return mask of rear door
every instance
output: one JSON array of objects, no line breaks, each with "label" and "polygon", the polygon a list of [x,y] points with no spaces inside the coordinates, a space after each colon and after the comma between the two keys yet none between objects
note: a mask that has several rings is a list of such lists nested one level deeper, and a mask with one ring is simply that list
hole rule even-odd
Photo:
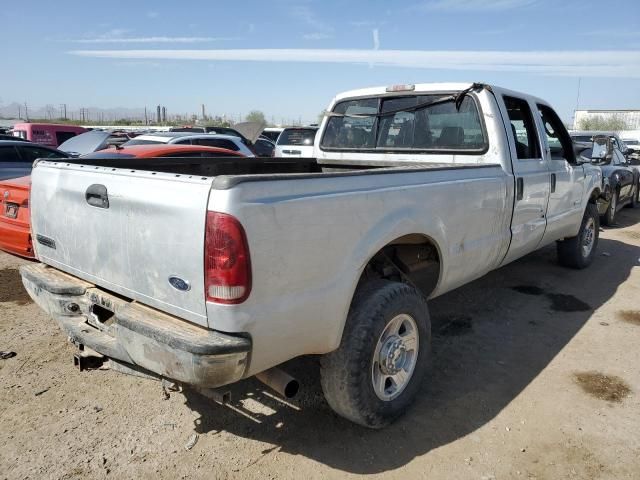
[{"label": "rear door", "polygon": [[546,225],[546,211],[550,190],[547,160],[543,157],[533,115],[533,107],[526,99],[511,95],[502,95],[498,103],[504,120],[510,147],[515,183],[515,196],[511,230],[512,238],[509,250],[503,262],[507,263],[535,250],[542,240]]},{"label": "rear door", "polygon": [[[204,281],[204,234],[207,205],[212,178],[107,168],[57,164],[46,161],[39,163],[32,173],[31,207],[33,236],[37,257],[43,262],[132,299],[202,325],[206,325]],[[180,290],[171,285],[177,284],[189,286]],[[183,282],[170,281],[175,276]]]}]

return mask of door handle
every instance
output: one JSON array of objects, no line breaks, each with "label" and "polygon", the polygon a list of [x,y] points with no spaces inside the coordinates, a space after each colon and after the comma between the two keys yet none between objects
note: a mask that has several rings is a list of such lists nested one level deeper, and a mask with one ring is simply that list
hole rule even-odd
[{"label": "door handle", "polygon": [[87,188],[85,194],[85,198],[88,204],[95,207],[109,209],[109,202],[107,189],[104,185],[98,184],[93,184]]},{"label": "door handle", "polygon": [[518,177],[516,181],[516,200],[522,200],[523,198],[524,183],[522,177]]},{"label": "door handle", "polygon": [[556,175],[557,174],[553,173],[551,175],[551,193],[554,193],[556,190],[556,181],[557,183]]}]

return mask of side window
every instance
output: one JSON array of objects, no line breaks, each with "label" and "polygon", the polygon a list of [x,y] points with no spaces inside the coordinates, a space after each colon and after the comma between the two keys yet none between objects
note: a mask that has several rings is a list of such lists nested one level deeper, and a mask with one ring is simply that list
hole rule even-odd
[{"label": "side window", "polygon": [[191,140],[187,140],[189,139],[185,140],[180,140],[173,143],[175,144],[184,145],[188,144],[192,144]]},{"label": "side window", "polygon": [[223,148],[234,151],[239,151],[239,148],[233,141],[225,139],[217,139],[214,138],[210,139],[201,139],[195,140],[196,144],[204,146],[209,146],[214,147]]},{"label": "side window", "polygon": [[508,114],[511,127],[511,131],[516,145],[517,159],[540,159],[541,157],[535,126],[531,110],[527,101],[519,98],[505,96],[504,99]]},{"label": "side window", "polygon": [[0,147],[0,163],[15,162],[20,162],[23,161],[19,158],[17,150],[12,145],[7,147]]},{"label": "side window", "polygon": [[54,151],[46,149],[35,147],[28,147],[20,147],[21,153],[24,161],[26,161],[30,163],[34,161],[39,158],[66,158],[65,156]]},{"label": "side window", "polygon": [[572,164],[576,164],[576,159],[572,140],[562,122],[553,109],[545,105],[537,104],[539,112],[542,118],[542,122],[551,154],[551,158],[555,160],[565,160]]}]

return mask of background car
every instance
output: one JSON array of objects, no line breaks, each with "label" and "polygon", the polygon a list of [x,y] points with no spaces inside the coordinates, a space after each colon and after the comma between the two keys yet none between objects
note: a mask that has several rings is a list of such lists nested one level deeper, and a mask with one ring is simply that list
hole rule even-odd
[{"label": "background car", "polygon": [[25,122],[16,124],[13,126],[13,135],[33,142],[52,147],[56,147],[63,143],[70,138],[88,131],[87,129],[79,126],[62,124],[41,124]]},{"label": "background car", "polygon": [[[603,225],[612,225],[618,210],[626,205],[633,207],[638,203],[639,189],[639,173],[629,166],[617,143],[608,135],[596,135],[591,146],[581,152],[581,156],[590,160],[595,164],[600,166],[604,177],[608,179],[611,190],[610,200],[602,218]],[[598,146],[598,151],[593,151],[593,146]]]},{"label": "background car", "polygon": [[261,135],[267,138],[273,142],[276,143],[279,136],[284,129],[285,128],[275,127],[268,127],[263,129]]},{"label": "background car", "polygon": [[241,137],[229,135],[207,134],[194,135],[189,133],[179,132],[160,132],[158,133],[141,135],[123,144],[122,147],[128,147],[136,145],[161,144],[190,145],[197,145],[221,148],[237,152],[246,157],[255,157],[256,153],[253,150]]},{"label": "background car", "polygon": [[172,127],[168,130],[171,132],[176,132],[196,134],[201,133],[211,133],[216,134],[238,136],[236,137],[245,138],[241,133],[234,129],[229,127],[221,127],[207,126],[201,127],[185,126],[180,127]]},{"label": "background car", "polygon": [[318,129],[313,127],[293,127],[291,128],[285,128],[280,134],[276,143],[275,157],[313,157],[313,146],[316,134]]},{"label": "background car", "polygon": [[0,180],[22,177],[30,174],[33,162],[38,158],[66,158],[70,156],[65,153],[49,147],[19,140],[0,140]]},{"label": "background car", "polygon": [[274,156],[275,148],[276,147],[275,143],[270,140],[266,138],[260,137],[256,141],[253,145],[253,149],[258,157],[270,157]]},{"label": "background car", "polygon": [[[15,180],[0,181],[0,249],[16,255],[28,258],[34,257],[30,228],[29,198],[30,188],[30,177],[26,176]],[[95,158],[105,158],[118,159],[133,158],[186,157],[194,156],[203,157],[229,157],[234,156],[243,157],[241,153],[218,148],[193,145],[172,145],[156,144],[154,145],[140,145],[127,148],[111,148],[92,153],[83,157],[88,159]]]}]

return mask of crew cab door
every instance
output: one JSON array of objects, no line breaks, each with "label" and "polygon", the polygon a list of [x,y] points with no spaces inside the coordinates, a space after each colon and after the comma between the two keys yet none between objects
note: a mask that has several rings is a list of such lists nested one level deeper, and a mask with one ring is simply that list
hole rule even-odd
[{"label": "crew cab door", "polygon": [[580,226],[584,208],[582,204],[584,192],[585,178],[584,167],[577,163],[572,141],[562,122],[553,109],[546,105],[540,103],[536,105],[539,115],[536,115],[544,146],[544,154],[548,161],[550,188],[550,193],[547,211],[547,226],[542,243],[547,244],[564,237],[572,237],[576,235]]},{"label": "crew cab door", "polygon": [[535,250],[541,242],[544,235],[546,224],[546,211],[550,190],[548,161],[541,153],[540,140],[536,132],[536,126],[532,112],[535,107],[525,99],[512,95],[496,96],[505,124],[505,128],[509,142],[515,185],[515,193],[513,214],[511,226],[512,238],[508,253],[502,263],[507,263]]}]

